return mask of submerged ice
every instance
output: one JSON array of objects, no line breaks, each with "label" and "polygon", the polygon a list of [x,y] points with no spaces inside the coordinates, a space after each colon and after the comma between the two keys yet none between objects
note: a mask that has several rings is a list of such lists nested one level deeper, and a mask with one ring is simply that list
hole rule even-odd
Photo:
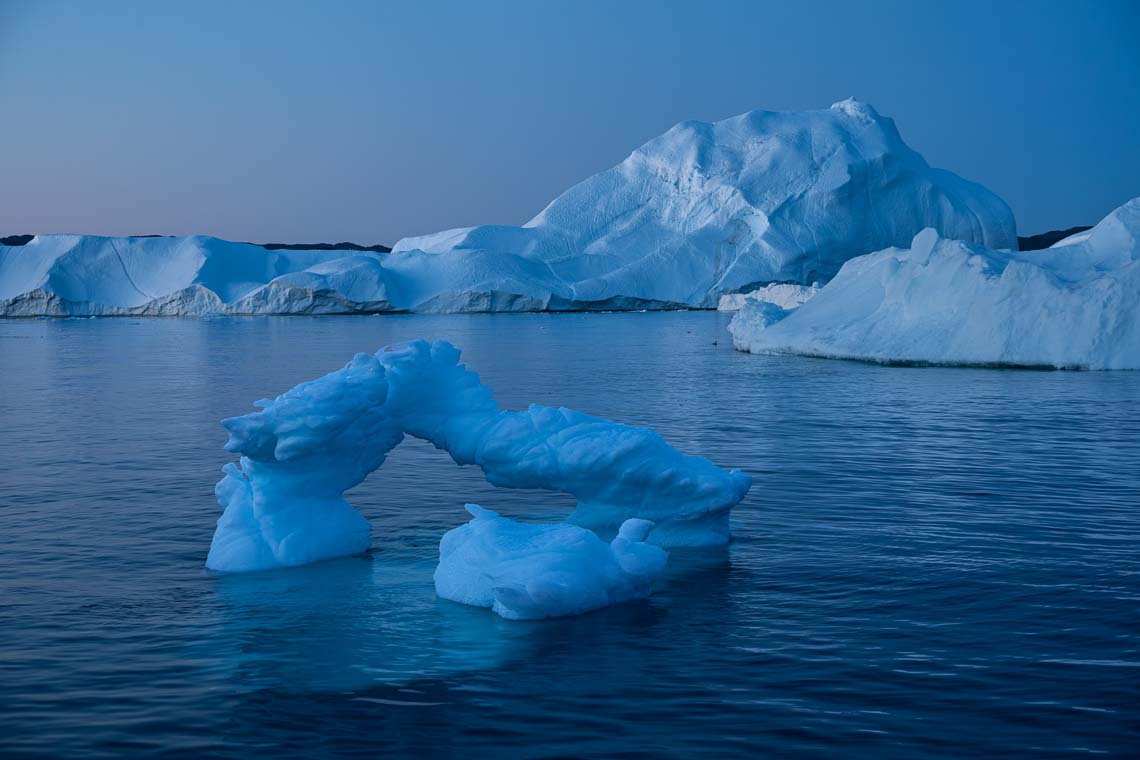
[{"label": "submerged ice", "polygon": [[230,436],[225,449],[241,455],[239,464],[228,464],[215,492],[223,510],[206,563],[209,568],[222,571],[245,571],[300,564],[362,552],[370,545],[370,526],[342,495],[363,480],[407,434],[425,440],[448,452],[457,465],[478,465],[493,485],[515,488],[537,488],[568,493],[578,500],[570,521],[609,534],[632,517],[654,521],[653,543],[663,546],[724,545],[729,539],[729,512],[746,494],[752,478],[738,470],[724,471],[705,459],[677,452],[652,430],[619,424],[568,409],[536,406],[517,412],[500,409],[486,386],[459,362],[460,352],[448,343],[417,341],[388,346],[375,354],[359,353],[346,367],[311,382],[302,383],[276,399],[257,401],[260,411],[223,421]]},{"label": "submerged ice", "polygon": [[1060,241],[1049,249],[1034,251],[994,250],[959,240],[947,240],[931,228],[919,233],[908,248],[891,248],[849,261],[829,284],[804,305],[791,309],[748,298],[729,326],[736,348],[755,353],[783,353],[889,362],[1029,366],[1092,369],[1140,369],[1140,201],[1138,197],[1121,206],[1090,230]]},{"label": "submerged ice", "polygon": [[644,542],[654,523],[634,517],[624,522],[612,542],[607,543],[591,531],[571,524],[535,525],[518,523],[473,504],[466,505],[472,521],[448,532],[440,542],[440,560],[433,579],[439,597],[466,604],[491,608],[500,616],[511,619],[537,619],[573,615],[649,596],[654,581],[661,575],[668,557],[664,549]]},{"label": "submerged ice", "polygon": [[825,109],[796,112],[755,111],[714,123],[685,121],[640,147],[621,163],[570,188],[522,227],[485,225],[400,240],[391,253],[328,251],[277,251],[205,237],[165,238],[118,238],[43,234],[24,246],[0,247],[0,315],[126,315],[511,311],[717,307],[720,295],[747,292],[772,282],[807,284],[832,277],[847,259],[886,247],[903,245],[926,226],[945,236],[995,248],[1016,247],[1014,220],[1008,207],[987,189],[932,166],[902,141],[893,121],[867,105],[849,99]]}]

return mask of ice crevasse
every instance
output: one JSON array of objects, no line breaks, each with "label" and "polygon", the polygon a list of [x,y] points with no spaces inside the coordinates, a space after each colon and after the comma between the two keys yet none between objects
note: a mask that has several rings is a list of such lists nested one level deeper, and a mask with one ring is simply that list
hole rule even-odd
[{"label": "ice crevasse", "polygon": [[[739,470],[725,471],[703,458],[679,453],[652,430],[619,424],[564,408],[532,406],[522,411],[501,410],[478,376],[459,363],[460,352],[449,343],[418,341],[387,346],[375,354],[360,353],[341,370],[299,385],[275,399],[256,402],[260,411],[222,421],[230,436],[225,449],[240,455],[240,462],[228,464],[215,492],[222,509],[206,564],[216,571],[248,571],[295,565],[362,552],[370,546],[371,526],[343,497],[344,492],[363,481],[408,434],[426,440],[447,452],[457,464],[480,466],[489,482],[497,486],[565,491],[578,500],[570,523],[639,542],[650,523],[627,523],[630,518],[653,523],[648,541],[661,547],[721,545],[730,539],[729,512],[748,492],[752,478]],[[606,581],[602,584],[615,599],[643,586]],[[563,526],[556,535],[564,539],[571,528]],[[521,614],[521,604],[503,603]]]},{"label": "ice crevasse", "polygon": [[1093,228],[1039,251],[996,250],[959,240],[946,239],[930,228],[916,235],[908,248],[891,248],[848,261],[833,280],[800,307],[788,309],[756,299],[747,299],[729,326],[736,348],[754,353],[791,354],[897,363],[1047,367],[1073,369],[1140,369],[1140,197],[1114,210]]}]

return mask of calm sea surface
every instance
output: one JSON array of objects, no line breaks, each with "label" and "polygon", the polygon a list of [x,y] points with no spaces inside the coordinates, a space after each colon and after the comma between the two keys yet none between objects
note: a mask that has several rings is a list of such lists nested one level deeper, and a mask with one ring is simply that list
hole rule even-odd
[{"label": "calm sea surface", "polygon": [[[1140,372],[1082,373],[886,367],[808,359],[756,357],[733,352],[720,313],[0,321],[0,754],[7,756],[215,756],[664,757],[792,756],[901,757],[1134,755],[1140,751]],[[657,430],[677,448],[753,474],[753,491],[734,512],[735,541],[726,552],[675,554],[653,599],[568,620],[521,624],[435,598],[431,578],[442,533],[466,520],[465,500],[521,519],[558,520],[572,507],[563,495],[495,489],[427,444],[408,440],[349,498],[375,526],[371,553],[303,568],[235,576],[211,575],[203,566],[219,510],[211,494],[227,456],[219,420],[391,342],[418,337],[451,339],[505,406],[562,405]]]}]

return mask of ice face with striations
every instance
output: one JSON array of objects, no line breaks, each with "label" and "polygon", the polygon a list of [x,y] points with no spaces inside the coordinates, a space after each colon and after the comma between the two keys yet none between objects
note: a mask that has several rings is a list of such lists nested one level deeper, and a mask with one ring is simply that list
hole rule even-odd
[{"label": "ice face with striations", "polygon": [[1138,197],[1119,207],[1091,230],[1061,241],[1049,249],[1023,252],[995,250],[944,238],[929,228],[916,236],[908,249],[892,248],[851,260],[812,300],[791,311],[758,301],[748,301],[733,319],[730,328],[736,348],[755,353],[796,354],[887,362],[1027,366],[1092,369],[1140,369],[1140,201]]},{"label": "ice face with striations", "polygon": [[612,542],[606,543],[590,530],[569,524],[535,525],[520,524],[474,504],[465,505],[473,520],[446,533],[440,544],[440,561],[434,576],[438,596],[465,604],[492,608],[501,617],[519,620],[573,615],[649,596],[654,580],[660,576],[668,560],[664,549],[644,542],[654,523],[634,518],[624,522]]},{"label": "ice face with striations", "polygon": [[346,255],[344,250],[269,250],[257,245],[231,242],[203,236],[180,237],[115,238],[85,235],[39,235],[24,246],[0,246],[0,316],[136,315],[143,316],[234,314],[342,313],[390,310],[376,253]]},{"label": "ice face with striations", "polygon": [[568,493],[578,499],[572,522],[609,534],[633,517],[655,521],[652,541],[662,546],[719,545],[729,541],[729,513],[750,488],[751,478],[739,470],[724,471],[705,459],[679,453],[651,430],[623,425],[564,408],[533,406],[521,412],[501,410],[477,375],[459,364],[459,351],[448,343],[418,341],[389,346],[374,354],[360,353],[345,368],[291,389],[274,400],[259,400],[260,411],[222,421],[230,436],[225,449],[241,455],[240,465],[228,464],[215,492],[223,510],[207,560],[208,568],[223,571],[243,571],[301,564],[365,551],[370,543],[370,526],[342,495],[363,480],[407,434],[429,441],[461,465],[478,465],[493,485],[515,488],[537,488]]},{"label": "ice face with striations", "polygon": [[827,109],[792,112],[755,111],[714,123],[685,121],[639,148],[621,163],[570,188],[524,226],[479,226],[400,240],[390,254],[331,251],[276,251],[210,238],[111,238],[65,235],[38,236],[26,246],[0,247],[0,315],[136,314],[141,315],[228,313],[234,314],[509,311],[717,307],[720,295],[752,291],[770,282],[807,284],[833,276],[847,259],[887,247],[903,245],[926,226],[945,236],[995,248],[1017,248],[1014,220],[1007,206],[985,188],[930,165],[903,142],[893,122],[863,103],[848,99]]},{"label": "ice face with striations", "polygon": [[770,281],[807,283],[834,275],[845,260],[890,245],[901,245],[926,226],[934,227],[946,235],[996,247],[1016,247],[1015,224],[1009,208],[994,194],[949,172],[931,168],[920,155],[904,144],[893,122],[865,104],[848,99],[827,109],[798,112],[756,111],[715,123],[685,121],[635,151],[624,162],[569,189],[522,228],[483,226],[400,240],[393,251],[435,254],[441,268],[460,255],[468,261],[466,292],[511,291],[511,284],[496,280],[503,267],[494,263],[506,254],[547,267],[552,278],[548,303],[615,306],[629,301],[716,308],[720,294],[751,290]]}]

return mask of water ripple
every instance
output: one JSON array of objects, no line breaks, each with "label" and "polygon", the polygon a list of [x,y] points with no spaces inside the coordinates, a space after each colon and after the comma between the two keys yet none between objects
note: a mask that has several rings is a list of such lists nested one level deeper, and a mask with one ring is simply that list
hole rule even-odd
[{"label": "water ripple", "polygon": [[[0,321],[0,443],[8,458],[0,483],[0,735],[6,756],[165,756],[343,755],[635,757],[842,756],[889,758],[1136,753],[1140,654],[1140,374],[905,368],[737,354],[724,346],[725,315],[684,313],[290,319]],[[562,496],[495,489],[423,443],[406,443],[350,498],[376,526],[370,554],[293,570],[232,577],[208,575],[202,567],[217,512],[211,492],[226,456],[219,419],[248,411],[250,402],[340,366],[355,352],[417,336],[452,339],[505,405],[560,404],[656,429],[681,448],[751,472],[757,484],[734,516],[735,543],[724,553],[676,552],[653,599],[569,620],[520,625],[435,598],[430,581],[439,535],[465,519],[462,502],[474,500],[523,519],[556,520],[573,506]]]}]

